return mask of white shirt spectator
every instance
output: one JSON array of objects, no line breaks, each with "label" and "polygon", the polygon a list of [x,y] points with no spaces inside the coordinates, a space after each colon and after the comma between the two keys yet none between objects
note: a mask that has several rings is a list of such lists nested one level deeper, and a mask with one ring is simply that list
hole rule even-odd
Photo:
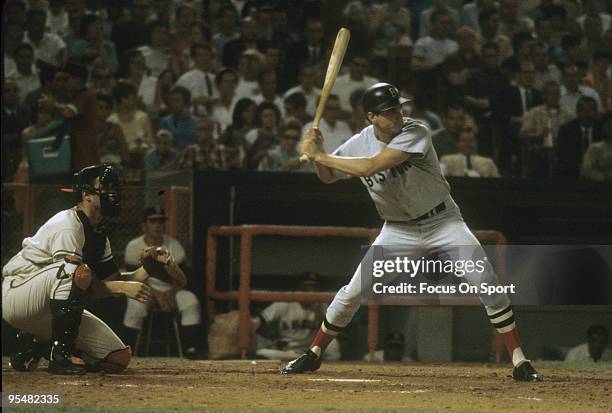
[{"label": "white shirt spectator", "polygon": [[[588,349],[588,343],[584,343],[569,350],[564,361],[569,362],[595,362],[591,356]],[[608,362],[612,361],[612,351],[609,349],[605,349],[599,361],[602,362]]]},{"label": "white shirt spectator", "polygon": [[[606,32],[611,26],[612,21],[612,17],[610,14],[606,13],[599,13],[599,17],[601,18],[602,26],[602,34]],[[584,23],[586,19],[587,15],[585,14],[577,18],[576,20],[581,29],[584,30]]]},{"label": "white shirt spectator", "polygon": [[[183,74],[177,81],[176,85],[184,87],[190,91],[192,98],[204,96],[211,97],[218,96],[218,92],[215,85],[215,77],[214,73],[200,71],[202,70],[195,68]],[[194,107],[194,113],[202,114],[206,112],[203,107],[197,108]]]},{"label": "white shirt spectator", "polygon": [[228,126],[232,124],[232,117],[236,104],[239,99],[235,94],[229,107],[227,107],[220,103],[214,104],[211,112],[210,117],[218,123],[220,127],[220,131],[223,132]]},{"label": "white shirt spectator", "polygon": [[58,66],[63,66],[64,62],[58,61],[58,55],[62,49],[66,49],[66,44],[62,38],[55,34],[45,32],[39,45],[34,44],[29,38],[28,33],[26,32],[23,39],[24,43],[30,44],[34,51],[34,60],[41,60],[51,65]]},{"label": "white shirt spectator", "polygon": [[256,81],[247,81],[241,78],[240,78],[237,85],[235,92],[236,96],[240,98],[248,98],[253,99],[258,92],[258,85]]},{"label": "white shirt spectator", "polygon": [[[319,127],[324,139],[323,145],[325,152],[329,154],[332,153],[342,144],[353,136],[353,134],[349,126],[346,122],[338,120],[336,123],[335,128],[328,124],[323,116],[320,121]],[[308,122],[302,129],[302,135],[304,135],[308,129],[312,127],[312,122]]]},{"label": "white shirt spectator", "polygon": [[306,92],[301,85],[296,85],[298,86],[293,87],[286,91],[283,97],[285,100],[289,96],[295,93],[301,93],[305,96],[306,100],[306,111],[310,116],[314,116],[315,114],[317,102],[318,99],[321,94],[321,90],[317,88],[312,88],[310,93]]},{"label": "white shirt spectator", "polygon": [[5,78],[9,78],[14,75],[14,74],[17,70],[17,67],[15,62],[14,59],[5,54],[4,59],[4,76]]},{"label": "white shirt spectator", "polygon": [[347,73],[338,77],[335,82],[331,93],[337,95],[339,99],[341,108],[344,111],[352,111],[352,108],[350,104],[350,96],[355,90],[362,89],[366,89],[380,81],[374,77],[364,76],[362,80],[352,80],[349,73]]},{"label": "white shirt spectator", "polygon": [[147,45],[138,47],[138,49],[142,54],[145,60],[145,65],[149,71],[151,76],[157,78],[161,73],[163,71],[169,67],[170,63],[170,54],[167,52],[159,49],[155,49]]},{"label": "white shirt spectator", "polygon": [[[285,116],[285,112],[283,100],[283,97],[279,95],[276,95],[274,101],[272,102],[276,105],[279,110],[281,114],[281,118]],[[265,100],[263,94],[259,94],[251,98],[256,102],[257,106]]]},{"label": "white shirt spectator", "polygon": [[148,110],[152,110],[154,105],[157,83],[157,78],[155,77],[144,75],[142,79],[138,88],[138,95]]},{"label": "white shirt spectator", "polygon": [[65,9],[62,8],[59,14],[55,15],[49,10],[47,15],[46,26],[48,30],[52,33],[62,36],[68,32],[69,28],[69,23],[68,14]]},{"label": "white shirt spectator", "polygon": [[603,112],[603,106],[598,93],[592,88],[587,86],[581,85],[578,86],[578,93],[573,94],[568,92],[565,86],[561,85],[561,92],[560,107],[575,118],[576,114],[576,105],[578,101],[581,96],[587,96],[593,98],[597,103],[598,112]]},{"label": "white shirt spectator", "polygon": [[448,39],[435,39],[429,36],[423,37],[417,40],[414,47],[413,56],[421,59],[424,63],[435,66],[441,63],[450,55],[454,53],[458,50],[458,45],[454,40]]},{"label": "white shirt spectator", "polygon": [[[419,36],[420,38],[428,36],[431,34],[431,15],[433,11],[433,8],[430,8],[423,11],[420,16],[419,25]],[[458,12],[454,9],[450,7],[446,7],[446,12],[451,18],[456,27],[458,27],[460,23],[460,17]]]},{"label": "white shirt spectator", "polygon": [[6,77],[12,80],[16,83],[18,89],[19,103],[23,104],[25,99],[29,93],[33,92],[41,87],[38,71],[34,67],[30,74],[23,74],[16,70],[11,74],[13,75]]}]

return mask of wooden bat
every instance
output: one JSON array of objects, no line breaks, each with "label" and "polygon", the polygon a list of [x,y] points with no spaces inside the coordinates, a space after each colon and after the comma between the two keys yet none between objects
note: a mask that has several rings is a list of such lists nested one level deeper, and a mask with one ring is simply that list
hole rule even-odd
[{"label": "wooden bat", "polygon": [[[312,126],[314,128],[318,128],[328,97],[338,74],[350,39],[350,31],[345,28],[341,28],[338,32],[328,65],[323,87],[321,92]],[[300,156],[300,161],[306,162],[310,159],[305,154]]]}]

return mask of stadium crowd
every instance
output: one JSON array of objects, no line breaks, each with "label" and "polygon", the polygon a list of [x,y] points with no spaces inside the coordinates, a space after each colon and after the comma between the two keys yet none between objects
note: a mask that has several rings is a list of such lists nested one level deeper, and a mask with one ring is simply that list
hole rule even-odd
[{"label": "stadium crowd", "polygon": [[[501,176],[586,178],[600,181],[612,179],[612,36],[610,2],[603,0],[577,0],[377,1],[357,0],[348,2],[243,0],[180,1],[176,0],[7,0],[3,6],[3,181],[28,181],[28,140],[65,133],[71,136],[72,169],[103,161],[121,167],[131,181],[142,180],[148,171],[191,169],[242,169],[264,171],[313,171],[298,161],[297,143],[313,117],[335,33],[340,24],[350,28],[353,36],[342,71],[335,84],[320,125],[329,152],[367,124],[360,101],[363,90],[379,81],[393,81],[412,102],[404,106],[405,113],[430,125],[434,145],[447,175],[492,177]],[[336,14],[340,21],[325,17]]]}]

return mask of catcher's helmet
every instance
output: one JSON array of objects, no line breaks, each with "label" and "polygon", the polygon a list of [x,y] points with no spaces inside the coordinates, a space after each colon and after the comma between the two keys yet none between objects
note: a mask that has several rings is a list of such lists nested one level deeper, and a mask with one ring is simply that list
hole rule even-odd
[{"label": "catcher's helmet", "polygon": [[395,107],[397,107],[408,101],[408,99],[401,97],[397,88],[389,83],[376,83],[365,91],[363,98],[363,105],[365,113],[371,112],[375,113],[379,113]]},{"label": "catcher's helmet", "polygon": [[[100,196],[101,207],[103,216],[112,217],[118,216],[121,210],[122,202],[122,195],[120,191],[120,178],[115,168],[109,164],[102,164],[85,167],[73,175],[73,183],[70,192],[78,193],[78,198],[80,201],[81,192],[86,192],[96,194]],[[99,177],[99,188],[95,189],[94,180]]]}]

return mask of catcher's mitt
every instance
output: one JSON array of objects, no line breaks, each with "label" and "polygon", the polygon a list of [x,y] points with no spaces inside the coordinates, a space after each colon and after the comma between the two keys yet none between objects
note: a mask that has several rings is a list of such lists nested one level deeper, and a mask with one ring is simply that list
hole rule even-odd
[{"label": "catcher's mitt", "polygon": [[175,285],[181,288],[185,286],[187,282],[185,274],[176,263],[165,247],[148,247],[143,250],[141,257],[142,266],[150,276],[161,280],[167,283]]}]

